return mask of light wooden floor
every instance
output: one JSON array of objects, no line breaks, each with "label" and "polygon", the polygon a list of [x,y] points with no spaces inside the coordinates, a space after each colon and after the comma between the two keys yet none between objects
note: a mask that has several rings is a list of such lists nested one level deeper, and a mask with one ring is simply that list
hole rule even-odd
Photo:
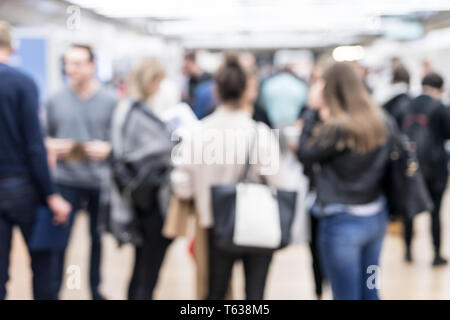
[{"label": "light wooden floor", "polygon": [[[415,229],[415,237],[413,251],[415,262],[410,265],[403,263],[403,243],[400,236],[391,234],[387,237],[383,248],[381,266],[382,283],[381,296],[385,299],[450,299],[450,266],[431,268],[432,252],[431,238],[429,230],[429,215],[423,214],[416,218]],[[266,299],[314,299],[311,263],[308,246],[301,245],[290,247],[276,254],[270,273],[266,293]],[[193,264],[187,252],[187,240],[179,239],[171,246],[164,264],[156,294],[156,299],[194,299],[194,273]],[[118,249],[115,242],[109,235],[104,235],[103,274],[102,292],[110,299],[124,299],[133,261],[133,251],[129,245]],[[85,214],[79,214],[74,229],[68,254],[67,266],[76,265],[81,268],[82,281],[80,289],[63,289],[62,299],[90,299],[87,288],[88,274],[88,222]],[[29,259],[20,233],[16,230],[14,234],[8,290],[8,299],[31,299],[31,276],[29,268]],[[443,255],[450,259],[450,193],[447,193],[441,214],[443,222]],[[235,294],[237,298],[243,298],[242,266],[237,265],[234,272]],[[327,287],[324,298],[330,299],[331,295]]]}]

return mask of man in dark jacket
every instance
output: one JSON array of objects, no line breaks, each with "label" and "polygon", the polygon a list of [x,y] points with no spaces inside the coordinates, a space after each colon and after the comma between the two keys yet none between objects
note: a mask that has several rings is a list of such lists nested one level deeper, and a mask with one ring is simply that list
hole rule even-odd
[{"label": "man in dark jacket", "polygon": [[213,111],[217,103],[215,100],[213,86],[213,81],[212,76],[208,73],[203,71],[197,62],[196,52],[193,51],[186,54],[184,58],[183,69],[183,73],[187,79],[187,86],[182,95],[182,100],[191,106],[198,119],[202,119]]},{"label": "man in dark jacket", "polygon": [[[412,100],[408,106],[406,112],[402,118],[401,125],[402,131],[406,133],[416,144],[418,159],[422,171],[429,191],[434,204],[434,208],[431,213],[432,221],[431,225],[435,255],[433,263],[434,266],[443,265],[448,262],[440,255],[441,234],[440,217],[440,212],[442,197],[446,187],[448,175],[447,160],[445,148],[445,141],[450,138],[450,109],[444,106],[440,101],[443,85],[443,80],[437,73],[430,73],[424,77],[422,82],[423,90],[423,94]],[[413,221],[408,219],[405,223],[406,261],[412,261],[411,248]]]},{"label": "man in dark jacket", "polygon": [[408,94],[410,82],[410,78],[408,70],[401,64],[396,66],[395,66],[392,72],[392,82],[390,90],[390,95],[383,107],[396,121],[399,126],[401,126],[401,120],[404,113],[412,98]]},{"label": "man in dark jacket", "polygon": [[[6,284],[8,280],[9,259],[12,239],[12,232],[14,225],[19,227],[28,246],[31,235],[36,212],[39,203],[47,204],[54,213],[54,223],[63,223],[67,220],[70,210],[70,205],[56,193],[51,179],[47,162],[47,157],[38,117],[38,93],[36,85],[31,78],[7,65],[12,52],[11,39],[8,24],[0,21],[0,166],[0,300],[5,299],[6,295]],[[54,255],[49,251],[30,251],[31,265],[33,273],[33,294],[35,299],[56,299],[57,295],[51,283],[53,260]]]}]

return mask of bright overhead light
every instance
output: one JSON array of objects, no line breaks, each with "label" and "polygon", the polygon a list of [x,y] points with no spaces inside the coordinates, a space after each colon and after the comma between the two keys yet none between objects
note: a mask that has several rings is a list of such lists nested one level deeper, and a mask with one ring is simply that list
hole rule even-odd
[{"label": "bright overhead light", "polygon": [[[352,36],[356,38],[363,36],[380,35],[386,31],[386,17],[393,16],[395,20],[400,16],[406,16],[419,12],[427,12],[450,11],[450,0],[341,0],[337,1],[323,0],[193,0],[186,1],[175,0],[68,0],[69,2],[107,17],[128,19],[141,18],[151,21],[151,33],[179,39],[182,44],[203,45],[207,46],[211,43],[219,46],[226,37],[228,46],[233,46],[238,42],[242,45],[250,44],[273,47],[281,42],[286,43],[297,35],[307,34],[309,44],[309,34],[314,34],[312,42],[330,45],[359,43],[357,42],[339,41],[336,35]],[[236,38],[235,34],[251,34],[252,38]],[[256,35],[262,35],[254,41]]]},{"label": "bright overhead light", "polygon": [[294,14],[316,17],[320,20],[323,15],[328,16],[333,13],[337,15],[343,14],[342,19],[356,15],[367,16],[374,16],[404,14],[420,11],[437,11],[450,10],[450,2],[446,0],[380,0],[376,1],[370,0],[342,0],[338,1],[296,0],[248,0],[244,1],[238,0],[191,0],[185,6],[184,1],[176,0],[153,1],[145,0],[68,0],[71,2],[84,8],[88,8],[101,13],[124,17],[144,16],[163,18],[167,16],[177,16],[187,18],[195,18],[213,12],[221,12],[226,16],[232,17],[236,15],[244,14],[250,18],[259,13],[267,13],[271,17],[281,13],[281,20],[285,15]]},{"label": "bright overhead light", "polygon": [[364,56],[364,48],[358,45],[356,46],[342,46],[336,47],[333,51],[332,55],[335,61],[356,61],[362,59]]}]

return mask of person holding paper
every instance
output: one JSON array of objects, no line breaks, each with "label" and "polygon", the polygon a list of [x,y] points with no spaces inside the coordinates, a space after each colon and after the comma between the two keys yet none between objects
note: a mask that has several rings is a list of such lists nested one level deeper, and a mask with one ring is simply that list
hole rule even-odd
[{"label": "person holding paper", "polygon": [[[73,208],[69,223],[73,224],[75,213],[82,208],[88,211],[90,219],[91,246],[90,265],[90,286],[92,299],[104,299],[98,288],[100,281],[101,237],[97,227],[98,221],[100,190],[101,181],[107,170],[106,159],[110,153],[111,148],[109,142],[111,120],[113,111],[117,103],[116,97],[107,90],[101,87],[95,76],[95,61],[92,49],[85,45],[73,45],[66,53],[64,57],[64,69],[69,81],[69,85],[64,87],[50,98],[46,107],[47,132],[48,136],[47,146],[54,161],[56,160],[56,180],[58,189],[67,200],[71,203]],[[55,282],[60,289],[64,272],[64,261],[65,249],[59,253],[57,276]]]}]

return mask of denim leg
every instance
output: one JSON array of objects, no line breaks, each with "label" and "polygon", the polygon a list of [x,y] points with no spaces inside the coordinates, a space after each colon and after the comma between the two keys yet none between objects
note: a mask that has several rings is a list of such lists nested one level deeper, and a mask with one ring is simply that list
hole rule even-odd
[{"label": "denim leg", "polygon": [[318,241],[320,257],[324,272],[331,285],[334,299],[339,300],[352,300],[361,299],[361,288],[360,284],[361,278],[361,271],[360,267],[361,261],[361,239],[364,233],[357,220],[346,214],[340,214],[335,216],[323,218],[319,223]]},{"label": "denim leg", "polygon": [[362,289],[362,299],[367,300],[379,300],[378,289],[379,289],[378,285],[381,285],[381,280],[380,275],[381,269],[379,269],[379,259],[385,234],[387,223],[387,213],[383,212],[373,217],[371,225],[377,228],[377,231],[374,235],[362,249],[362,257],[361,261],[362,277],[361,281]]}]

